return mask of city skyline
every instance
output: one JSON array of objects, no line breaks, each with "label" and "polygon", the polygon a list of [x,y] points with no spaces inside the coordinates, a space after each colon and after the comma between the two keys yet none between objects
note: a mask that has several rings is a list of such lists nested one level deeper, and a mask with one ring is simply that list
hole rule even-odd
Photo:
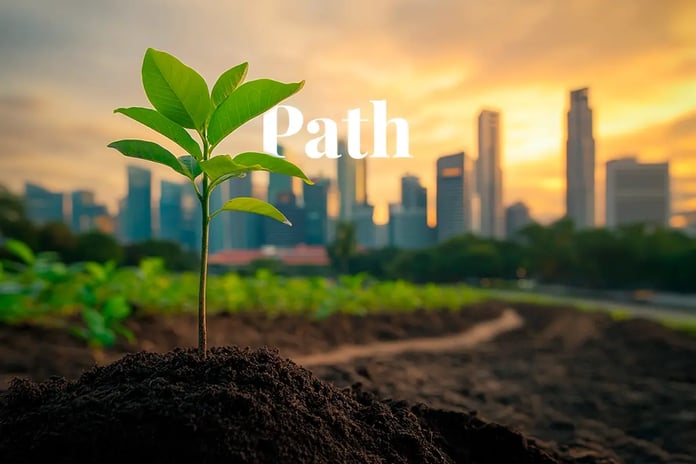
[{"label": "city skyline", "polygon": [[[0,5],[3,35],[0,50],[5,65],[0,72],[5,87],[0,96],[0,151],[3,163],[0,182],[19,192],[26,181],[37,181],[52,190],[95,190],[96,202],[105,203],[113,214],[127,186],[119,174],[126,162],[105,146],[116,138],[144,135],[137,126],[112,114],[114,107],[147,104],[139,83],[139,64],[146,46],[166,49],[203,72],[207,80],[237,62],[250,61],[250,77],[270,77],[289,81],[306,77],[307,85],[292,101],[309,118],[326,116],[338,121],[349,108],[359,107],[369,116],[369,99],[387,99],[390,116],[404,117],[411,125],[412,160],[376,160],[367,188],[378,224],[386,223],[389,204],[399,200],[398,178],[408,172],[418,172],[429,194],[429,223],[434,224],[435,159],[445,153],[476,153],[476,117],[481,108],[494,105],[505,119],[502,143],[504,180],[503,205],[525,200],[538,220],[547,223],[564,215],[565,112],[569,90],[589,86],[595,113],[597,224],[604,223],[604,163],[624,153],[639,153],[645,162],[670,161],[674,210],[696,210],[696,103],[684,96],[696,94],[694,55],[696,7],[692,1],[660,2],[541,1],[534,5],[497,1],[489,3],[445,2],[436,9],[419,7],[416,2],[310,2],[299,8],[273,2],[201,7],[199,14],[212,26],[205,38],[189,20],[193,6],[174,2],[164,12],[151,2],[126,2],[115,9],[108,5],[67,3],[58,10],[49,2],[31,1]],[[232,153],[261,148],[261,125],[250,122],[223,150]],[[310,175],[336,176],[332,160],[308,160],[295,157]],[[306,133],[286,139],[288,150],[297,155],[308,138]],[[156,191],[160,180],[172,180],[176,177],[164,169],[152,171]],[[372,138],[368,122],[362,133],[367,152]],[[247,26],[262,16],[267,26],[258,31]],[[208,52],[203,44],[216,43]],[[121,25],[130,24],[125,36]]]},{"label": "city skyline", "polygon": [[[505,229],[501,236],[493,237],[480,226],[482,221],[475,219],[482,211],[473,207],[479,191],[475,188],[486,171],[463,152],[439,157],[436,162],[438,175],[436,191],[438,222],[435,228],[427,224],[427,191],[418,176],[407,174],[400,178],[400,202],[389,204],[389,221],[384,227],[374,223],[372,207],[365,197],[354,193],[362,189],[366,179],[354,178],[352,188],[347,188],[353,216],[347,220],[356,226],[356,241],[363,248],[390,246],[405,249],[417,249],[469,233],[484,237],[513,240],[520,229],[534,220],[526,204],[517,202],[505,208],[503,222]],[[24,197],[29,219],[41,224],[52,221],[62,221],[75,232],[84,233],[96,229],[108,233],[118,230],[117,237],[121,242],[130,243],[156,238],[176,241],[190,249],[196,248],[196,233],[200,216],[190,184],[184,181],[177,183],[162,180],[159,201],[152,195],[152,178],[150,169],[128,165],[126,171],[129,187],[127,194],[120,202],[120,209],[116,217],[108,216],[104,205],[97,204],[92,191],[53,192],[33,183],[26,183]],[[282,211],[295,226],[290,228],[253,214],[231,213],[217,216],[220,220],[211,224],[210,252],[215,253],[232,249],[255,249],[263,245],[290,247],[301,245],[327,245],[337,220],[346,220],[329,214],[328,201],[331,178],[315,177],[316,189],[304,184],[299,198],[289,183],[280,191],[281,181],[269,182],[267,197],[276,196],[272,203]],[[634,154],[606,162],[606,227],[644,223],[662,226],[670,226],[671,175],[668,163],[643,163]],[[219,209],[228,197],[254,195],[253,172],[242,178],[229,180],[218,188],[211,199],[211,210]],[[494,116],[495,125],[485,124],[479,126],[496,132],[498,115]],[[357,161],[363,172],[368,173],[365,159]],[[595,227],[588,224],[581,224],[578,228]]]}]

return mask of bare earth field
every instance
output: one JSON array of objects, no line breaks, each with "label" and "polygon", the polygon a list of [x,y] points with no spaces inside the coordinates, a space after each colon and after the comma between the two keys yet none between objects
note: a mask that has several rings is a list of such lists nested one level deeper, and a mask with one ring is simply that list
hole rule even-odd
[{"label": "bare earth field", "polygon": [[[371,315],[364,318],[336,315],[320,321],[284,316],[273,319],[253,313],[215,316],[208,322],[212,346],[273,347],[283,356],[339,387],[356,386],[383,399],[403,400],[445,410],[473,413],[484,419],[515,429],[551,448],[566,462],[649,464],[696,463],[696,337],[673,331],[642,319],[615,321],[605,314],[580,312],[570,309],[489,303],[473,306],[457,312],[418,312],[409,314]],[[74,379],[95,363],[90,352],[63,330],[26,326],[0,326],[0,390],[6,389],[14,376],[43,381],[54,375]],[[107,353],[104,363],[116,360],[128,353],[145,350],[164,353],[178,346],[195,346],[195,318],[190,316],[155,317],[141,316],[130,323],[138,338],[139,346],[121,346]]]}]

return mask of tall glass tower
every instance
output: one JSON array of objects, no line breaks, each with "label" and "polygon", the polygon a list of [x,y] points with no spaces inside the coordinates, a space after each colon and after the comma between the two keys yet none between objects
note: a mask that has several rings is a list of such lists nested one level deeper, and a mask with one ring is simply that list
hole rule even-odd
[{"label": "tall glass tower", "polygon": [[504,225],[504,213],[502,195],[501,144],[500,123],[500,113],[483,109],[478,116],[478,153],[476,185],[480,200],[480,233],[485,237],[503,239],[505,234]]},{"label": "tall glass tower", "polygon": [[593,114],[588,102],[588,87],[570,91],[570,108],[567,114],[566,178],[566,214],[573,222],[577,228],[592,228],[595,224],[595,143],[593,135]]},{"label": "tall glass tower", "polygon": [[126,201],[127,220],[126,223],[126,238],[128,242],[138,242],[147,240],[152,238],[151,183],[151,171],[146,169],[135,166],[128,166],[127,170],[128,180],[128,191]]}]

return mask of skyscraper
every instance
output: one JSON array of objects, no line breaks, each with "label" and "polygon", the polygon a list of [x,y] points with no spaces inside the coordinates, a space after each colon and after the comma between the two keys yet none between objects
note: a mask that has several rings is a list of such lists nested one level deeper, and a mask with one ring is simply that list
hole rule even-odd
[{"label": "skyscraper", "polygon": [[118,241],[123,243],[127,242],[128,213],[127,212],[127,197],[119,199],[118,204],[118,209],[116,219],[116,237]]},{"label": "skyscraper", "polygon": [[338,140],[338,153],[340,157],[337,160],[337,172],[339,196],[339,220],[344,221],[350,221],[352,218],[352,214],[356,200],[356,160],[349,156],[347,150],[345,140]]},{"label": "skyscraper", "polygon": [[461,235],[471,231],[472,218],[471,213],[471,206],[473,186],[472,160],[463,152],[441,157],[437,161],[437,181],[436,202],[437,224],[437,241],[443,241],[455,236]]},{"label": "skyscraper", "polygon": [[265,244],[288,248],[293,247],[303,242],[305,237],[304,220],[304,210],[298,206],[295,196],[292,192],[288,192],[279,194],[276,206],[292,224],[292,226],[287,225],[266,217],[262,217],[264,228]]},{"label": "skyscraper", "polygon": [[531,222],[531,219],[528,207],[523,202],[517,202],[506,208],[505,216],[506,215],[505,221],[506,227],[506,237],[509,241],[515,239],[519,231]]},{"label": "skyscraper", "polygon": [[91,207],[94,205],[94,193],[86,190],[76,190],[71,193],[71,227],[73,231],[78,233],[83,232],[87,232],[89,229],[89,215]]},{"label": "skyscraper", "polygon": [[421,185],[418,177],[411,175],[406,175],[401,178],[401,205],[405,208],[409,209],[416,208],[427,208],[427,189]]},{"label": "skyscraper", "polygon": [[[249,213],[234,211],[223,213],[227,216],[229,223],[229,247],[233,249],[252,249],[259,248],[263,243],[263,218],[258,215]],[[242,197],[249,197],[253,196],[253,172],[249,172],[245,177],[231,179],[229,183],[229,198]]]},{"label": "skyscraper", "polygon": [[325,245],[327,241],[328,213],[328,191],[330,187],[330,180],[326,178],[313,179],[315,185],[308,185],[303,182],[303,191],[305,218],[305,243],[308,245]]},{"label": "skyscraper", "polygon": [[407,175],[401,178],[401,204],[389,204],[389,244],[397,248],[406,249],[415,249],[424,248],[430,245],[432,235],[427,223],[427,190],[421,185],[418,177]]},{"label": "skyscraper", "polygon": [[606,162],[606,226],[610,228],[622,225],[644,223],[668,227],[671,213],[670,200],[670,184],[669,163],[639,163],[635,157],[626,157]]},{"label": "skyscraper", "polygon": [[367,161],[366,157],[361,159],[354,159],[353,162],[355,165],[355,196],[354,201],[355,205],[367,205]]},{"label": "skyscraper", "polygon": [[355,228],[357,244],[365,248],[371,249],[375,247],[375,237],[376,231],[373,218],[374,214],[374,206],[368,203],[353,204],[352,218],[350,222],[354,224]]},{"label": "skyscraper", "polygon": [[76,190],[71,193],[71,227],[74,232],[79,233],[85,233],[99,228],[108,217],[108,211],[104,205],[95,204],[94,194],[92,191],[82,190]]},{"label": "skyscraper", "polygon": [[190,183],[182,184],[182,217],[181,240],[183,245],[188,249],[194,251],[199,251],[201,246],[202,234],[201,228],[202,216],[201,206],[194,189]]},{"label": "skyscraper", "polygon": [[[230,248],[229,237],[230,221],[229,214],[225,212],[217,215],[210,221],[209,236],[209,249],[212,254]],[[218,185],[213,191],[210,196],[210,213],[219,210],[230,197],[229,192],[229,186],[231,179]]]},{"label": "skyscraper", "polygon": [[30,220],[38,224],[50,222],[65,222],[64,197],[63,193],[52,192],[36,184],[27,182],[25,185],[24,197],[27,216]]},{"label": "skyscraper", "polygon": [[152,237],[151,184],[151,171],[135,166],[128,166],[127,170],[128,176],[128,190],[126,202],[127,215],[127,234],[126,238],[128,242],[138,242],[147,240]]},{"label": "skyscraper", "polygon": [[479,206],[480,212],[480,232],[482,236],[500,239],[504,238],[504,214],[502,200],[501,138],[500,115],[497,111],[482,110],[478,117],[478,159],[476,165],[477,175],[476,184],[480,202]]},{"label": "skyscraper", "polygon": [[[293,192],[293,178],[289,176],[271,172],[269,175],[268,191],[267,196],[267,201],[275,206],[279,195]],[[285,156],[284,147],[278,144],[278,152],[280,156]]]},{"label": "skyscraper", "polygon": [[570,108],[567,114],[566,178],[566,214],[578,228],[587,228],[595,226],[595,143],[593,135],[593,116],[588,100],[588,87],[570,91]]},{"label": "skyscraper", "polygon": [[339,197],[339,221],[349,222],[354,224],[356,231],[356,240],[362,247],[371,248],[375,247],[375,225],[373,219],[374,206],[368,203],[367,188],[367,158],[357,159],[353,158],[348,154],[344,140],[338,140],[338,152],[341,156],[337,160],[337,165]]},{"label": "skyscraper", "polygon": [[182,193],[185,185],[183,184],[162,180],[160,186],[159,219],[159,238],[163,240],[182,242],[182,233],[181,233],[183,222]]}]

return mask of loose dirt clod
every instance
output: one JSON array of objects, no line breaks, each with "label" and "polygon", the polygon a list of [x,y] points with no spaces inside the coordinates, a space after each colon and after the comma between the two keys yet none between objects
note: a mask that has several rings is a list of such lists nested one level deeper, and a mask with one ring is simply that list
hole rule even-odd
[{"label": "loose dirt clod", "polygon": [[17,379],[0,398],[0,462],[101,463],[145,462],[152,463],[473,463],[560,463],[532,441],[504,427],[486,423],[472,415],[434,410],[421,405],[413,406],[401,402],[381,401],[357,387],[342,390],[321,380],[269,349],[213,348],[205,361],[193,350],[175,350],[166,354],[140,353],[129,355],[111,365],[93,368],[75,382],[55,378],[43,383]]}]

